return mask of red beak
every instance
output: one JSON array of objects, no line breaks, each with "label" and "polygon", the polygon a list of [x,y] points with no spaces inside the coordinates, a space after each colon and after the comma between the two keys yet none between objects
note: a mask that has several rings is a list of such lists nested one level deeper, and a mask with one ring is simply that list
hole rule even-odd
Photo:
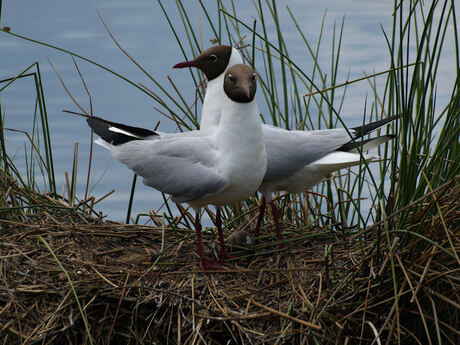
[{"label": "red beak", "polygon": [[193,60],[189,61],[186,61],[178,63],[177,64],[172,67],[174,68],[178,68],[193,67],[197,67],[196,62]]}]

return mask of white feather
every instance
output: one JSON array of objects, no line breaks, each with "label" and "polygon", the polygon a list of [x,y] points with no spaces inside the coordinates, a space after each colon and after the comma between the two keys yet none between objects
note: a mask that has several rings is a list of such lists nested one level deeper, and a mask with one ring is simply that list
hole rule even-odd
[{"label": "white feather", "polygon": [[[357,143],[357,146],[364,152],[376,147],[388,141],[393,138],[390,136],[382,136],[374,138],[373,139],[361,146],[363,147],[361,148],[359,143]],[[358,149],[353,149],[349,151],[348,152],[358,153],[359,152]]]},{"label": "white feather", "polygon": [[96,144],[101,146],[109,150],[113,150],[115,147],[115,146],[111,144],[100,138],[99,138],[94,141]]},{"label": "white feather", "polygon": [[110,125],[108,129],[113,132],[118,133],[124,134],[129,136],[132,137],[139,139],[143,139],[143,137],[136,135],[131,132],[126,131],[117,127],[111,126]]}]

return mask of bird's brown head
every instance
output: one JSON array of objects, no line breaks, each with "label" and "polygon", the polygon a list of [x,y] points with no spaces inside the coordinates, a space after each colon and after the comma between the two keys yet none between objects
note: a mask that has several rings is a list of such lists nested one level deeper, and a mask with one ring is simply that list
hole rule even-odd
[{"label": "bird's brown head", "polygon": [[217,77],[225,71],[229,62],[232,51],[232,47],[224,45],[216,45],[204,51],[197,57],[193,60],[181,62],[173,66],[173,68],[195,67],[203,71],[206,76],[208,80],[212,80]]},{"label": "bird's brown head", "polygon": [[224,90],[228,97],[234,101],[240,103],[248,103],[252,101],[255,96],[257,83],[256,80],[256,75],[253,69],[247,65],[241,64],[237,64],[227,70],[224,79]]}]

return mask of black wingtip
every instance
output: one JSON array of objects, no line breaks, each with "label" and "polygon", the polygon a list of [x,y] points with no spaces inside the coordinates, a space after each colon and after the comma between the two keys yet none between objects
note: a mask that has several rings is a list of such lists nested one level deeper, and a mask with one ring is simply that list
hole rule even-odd
[{"label": "black wingtip", "polygon": [[[94,131],[98,135],[104,140],[109,143],[116,146],[133,140],[142,140],[147,137],[152,136],[158,136],[157,132],[147,129],[138,127],[130,126],[123,124],[109,121],[96,116],[91,116],[86,113],[80,113],[68,110],[63,110],[63,112],[84,117],[89,125]],[[116,128],[121,131],[115,131],[111,128]],[[122,131],[126,133],[121,133]]]},{"label": "black wingtip", "polygon": [[91,129],[99,136],[105,141],[111,144],[116,146],[130,141],[134,139],[134,138],[124,134],[111,131],[110,128],[112,126],[103,120],[96,117],[87,117],[86,121]]},{"label": "black wingtip", "polygon": [[92,116],[88,115],[90,114],[83,113],[80,113],[68,110],[61,110],[64,112],[70,114],[79,116],[87,118]]},{"label": "black wingtip", "polygon": [[[109,143],[116,146],[130,141],[137,140],[142,140],[146,137],[151,136],[157,136],[159,135],[155,132],[147,129],[136,127],[126,125],[105,120],[98,117],[92,116],[86,118],[87,123],[94,131],[98,135],[104,140]],[[114,127],[126,133],[117,132],[113,130]]]},{"label": "black wingtip", "polygon": [[370,123],[363,126],[360,126],[352,128],[355,132],[356,133],[355,138],[359,138],[386,124],[396,120],[401,117],[400,113],[395,115],[391,116],[384,119],[373,122]]}]

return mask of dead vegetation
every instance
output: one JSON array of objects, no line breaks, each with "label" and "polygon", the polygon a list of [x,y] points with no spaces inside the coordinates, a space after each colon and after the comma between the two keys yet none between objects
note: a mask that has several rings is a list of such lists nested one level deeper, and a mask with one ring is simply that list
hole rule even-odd
[{"label": "dead vegetation", "polygon": [[[91,217],[50,197],[27,190],[0,171],[0,259],[0,344],[326,344],[460,344],[459,326],[460,286],[459,243],[460,188],[457,177],[417,202],[369,228],[347,233],[336,233],[335,227],[325,228],[283,229],[289,242],[279,251],[268,235],[250,250],[233,249],[235,259],[225,264],[222,272],[203,273],[198,270],[194,230],[119,224]],[[205,242],[209,256],[215,256],[217,245],[215,233],[207,232]],[[274,233],[268,227],[263,234]]]}]

